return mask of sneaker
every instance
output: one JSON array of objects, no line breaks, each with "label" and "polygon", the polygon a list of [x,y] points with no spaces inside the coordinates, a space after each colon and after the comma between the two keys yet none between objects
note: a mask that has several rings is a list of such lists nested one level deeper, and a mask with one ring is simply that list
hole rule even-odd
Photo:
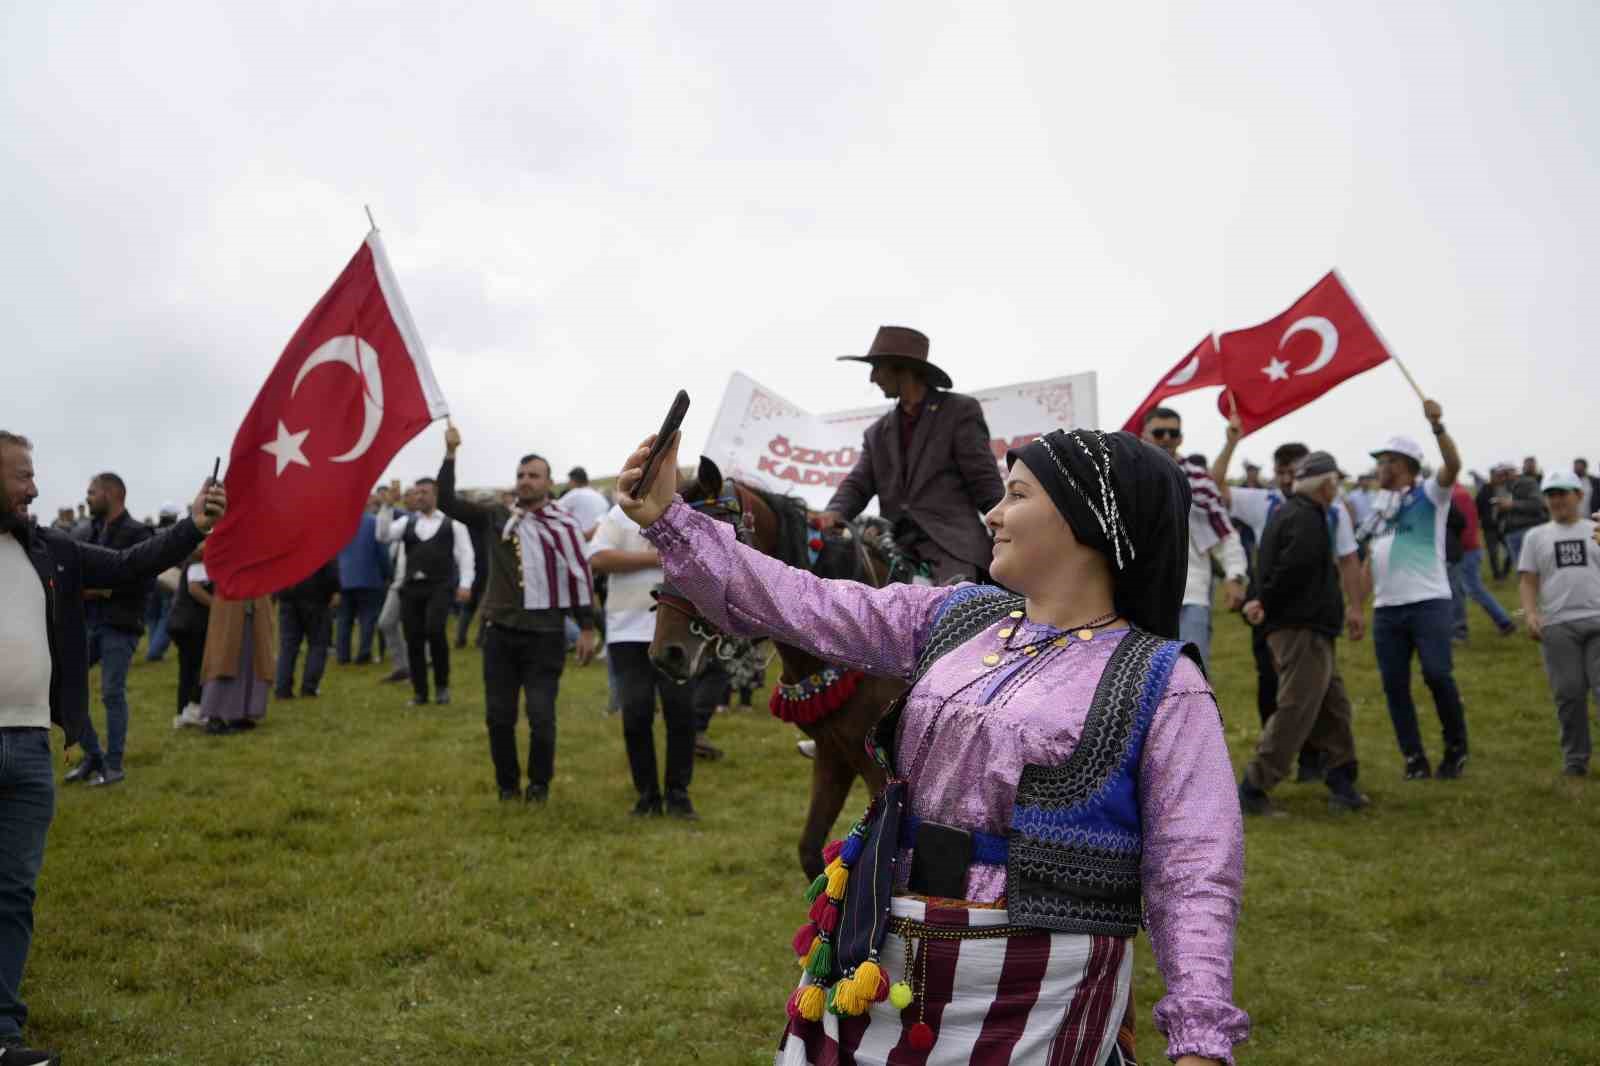
[{"label": "sneaker", "polygon": [[1468,759],[1468,750],[1464,748],[1447,748],[1438,767],[1437,776],[1441,779],[1458,779],[1462,774]]},{"label": "sneaker", "polygon": [[659,816],[663,815],[662,801],[660,795],[650,794],[640,796],[630,812],[630,816],[644,817],[649,816]]},{"label": "sneaker", "polygon": [[1334,813],[1359,811],[1370,804],[1369,798],[1357,790],[1353,781],[1346,776],[1329,775],[1327,782],[1329,790],[1328,807]]},{"label": "sneaker", "polygon": [[798,753],[804,757],[810,759],[816,759],[817,742],[813,739],[805,738],[797,741],[796,746]]},{"label": "sneaker", "polygon": [[1241,810],[1246,816],[1271,816],[1280,813],[1272,804],[1268,793],[1252,785],[1246,780],[1241,780],[1238,790],[1238,797]]},{"label": "sneaker", "polygon": [[205,722],[201,715],[200,706],[194,703],[189,703],[174,719],[174,729],[189,728],[204,728]]},{"label": "sneaker", "polygon": [[1425,754],[1418,754],[1406,758],[1404,773],[1404,780],[1422,780],[1431,778],[1433,775],[1431,766]]},{"label": "sneaker", "polygon": [[[122,768],[106,768],[89,779],[86,783],[88,787],[100,787],[118,784],[125,780],[126,774]],[[4,1065],[4,1059],[0,1057],[0,1066]]]},{"label": "sneaker", "polygon": [[104,765],[103,760],[97,757],[85,757],[72,769],[65,774],[63,780],[64,784],[73,784],[90,781],[97,775],[103,771]]},{"label": "sneaker", "polygon": [[697,735],[694,747],[694,753],[697,758],[713,761],[723,759],[725,752],[713,745],[702,735]]},{"label": "sneaker", "polygon": [[694,808],[687,792],[682,790],[668,791],[665,802],[665,812],[668,816],[690,821],[699,821],[699,816]]},{"label": "sneaker", "polygon": [[436,691],[434,701],[437,704],[449,704],[451,701],[450,692],[448,687],[441,687]]},{"label": "sneaker", "polygon": [[410,675],[408,670],[397,670],[380,679],[380,683],[390,683],[408,681],[410,680]]},{"label": "sneaker", "polygon": [[24,1046],[19,1037],[6,1041],[0,1041],[0,1066],[60,1066],[60,1055],[58,1051],[34,1049]]},{"label": "sneaker", "polygon": [[548,785],[530,783],[527,787],[525,795],[525,801],[530,804],[542,805],[548,801],[549,795],[549,789]]},{"label": "sneaker", "polygon": [[1563,773],[1565,776],[1576,777],[1584,777],[1588,775],[1588,769],[1587,765],[1575,764],[1564,766]]}]

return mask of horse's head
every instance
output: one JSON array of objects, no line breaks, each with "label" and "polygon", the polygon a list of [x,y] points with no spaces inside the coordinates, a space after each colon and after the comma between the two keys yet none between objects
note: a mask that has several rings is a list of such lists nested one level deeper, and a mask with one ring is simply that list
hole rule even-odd
[{"label": "horse's head", "polygon": [[[660,672],[672,681],[684,683],[700,675],[711,662],[720,635],[714,626],[701,617],[694,605],[667,583],[658,591],[655,630],[650,649],[651,661]],[[738,524],[743,516],[738,497],[712,460],[702,457],[695,475],[679,477],[677,492],[687,504],[709,515]]]}]

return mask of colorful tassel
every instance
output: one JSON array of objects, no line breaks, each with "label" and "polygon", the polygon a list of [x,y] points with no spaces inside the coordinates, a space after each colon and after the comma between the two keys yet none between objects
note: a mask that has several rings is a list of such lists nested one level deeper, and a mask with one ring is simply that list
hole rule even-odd
[{"label": "colorful tassel", "polygon": [[797,1003],[800,1016],[807,1021],[815,1022],[821,1019],[826,1003],[826,995],[821,987],[816,985],[808,985],[800,990]]},{"label": "colorful tassel", "polygon": [[808,916],[812,922],[820,923],[825,913],[833,908],[833,902],[824,894],[820,894],[813,902]]},{"label": "colorful tassel", "polygon": [[824,933],[831,934],[837,930],[840,914],[840,907],[830,905],[825,910],[821,919],[817,924],[818,928]]},{"label": "colorful tassel", "polygon": [[821,937],[817,936],[813,940],[810,946],[804,955],[800,958],[800,965],[803,970],[808,970],[811,963],[818,949],[823,942]]},{"label": "colorful tassel", "polygon": [[857,968],[853,978],[855,994],[869,1002],[877,1001],[883,998],[877,995],[883,975],[880,966],[870,958]]},{"label": "colorful tassel", "polygon": [[872,997],[874,1002],[883,1002],[888,999],[890,992],[890,983],[886,973],[880,973],[878,986]]},{"label": "colorful tassel", "polygon": [[914,994],[910,985],[904,981],[894,982],[889,991],[889,1000],[892,1006],[900,1010],[906,1009],[913,1002]]},{"label": "colorful tassel", "polygon": [[819,981],[826,981],[830,976],[833,964],[833,946],[824,938],[819,938],[819,942],[812,951],[807,966],[807,971],[811,976]]},{"label": "colorful tassel", "polygon": [[812,902],[822,895],[826,888],[828,883],[828,875],[825,873],[819,875],[812,883],[807,890],[805,898],[808,902]]},{"label": "colorful tassel", "polygon": [[870,1008],[870,1000],[860,995],[853,980],[842,980],[834,985],[831,996],[830,1009],[837,1015],[845,1017],[854,1017],[865,1013]]},{"label": "colorful tassel", "polygon": [[843,898],[845,891],[845,887],[849,877],[849,870],[842,866],[838,866],[829,874],[825,892],[830,899],[839,900]]},{"label": "colorful tassel", "polygon": [[908,1034],[908,1042],[911,1048],[916,1051],[927,1051],[933,1047],[935,1040],[933,1030],[924,1022],[919,1021],[912,1026]]},{"label": "colorful tassel", "polygon": [[819,930],[816,922],[808,922],[798,930],[793,939],[792,943],[795,954],[800,957],[804,957],[809,954],[810,949],[816,938]]},{"label": "colorful tassel", "polygon": [[786,1004],[786,1015],[792,1021],[800,1020],[801,1017],[799,1005],[800,996],[804,990],[804,985],[794,991],[789,998]]},{"label": "colorful tassel", "polygon": [[831,863],[834,859],[838,858],[845,844],[845,840],[834,840],[826,844],[822,852],[825,863]]},{"label": "colorful tassel", "polygon": [[853,834],[845,840],[839,857],[844,865],[848,867],[853,867],[859,858],[864,847],[864,838],[859,835]]}]

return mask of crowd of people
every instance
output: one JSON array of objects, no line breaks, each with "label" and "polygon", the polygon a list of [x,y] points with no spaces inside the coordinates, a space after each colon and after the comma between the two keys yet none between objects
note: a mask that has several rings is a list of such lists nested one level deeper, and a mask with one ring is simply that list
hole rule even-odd
[{"label": "crowd of people", "polygon": [[[862,359],[893,408],[866,431],[858,465],[812,523],[822,531],[846,525],[875,500],[900,549],[919,560],[914,580],[881,588],[821,580],[750,549],[735,528],[674,500],[670,477],[641,483],[646,444],[629,459],[613,501],[575,467],[559,500],[546,458],[522,455],[509,490],[471,493],[455,484],[461,431],[449,424],[437,473],[375,489],[347,546],[302,581],[267,597],[230,602],[206,573],[205,538],[227,505],[224,487],[208,480],[188,511],[167,503],[147,522],[131,516],[126,482],[108,470],[45,529],[35,522],[32,444],[0,431],[0,877],[0,1063],[53,1062],[23,1044],[22,974],[55,786],[47,733],[53,721],[83,753],[63,781],[99,791],[127,780],[128,674],[145,634],[147,660],[177,649],[174,725],[223,736],[257,728],[273,700],[318,699],[328,667],[387,663],[381,682],[410,685],[410,708],[451,704],[452,653],[480,647],[489,766],[500,800],[540,805],[552,799],[560,684],[567,662],[605,661],[640,816],[698,817],[690,793],[696,758],[720,755],[705,735],[713,709],[764,684],[765,657],[721,664],[696,685],[669,684],[650,659],[655,593],[666,580],[727,634],[777,638],[849,668],[905,678],[912,686],[876,745],[910,819],[888,830],[880,800],[851,836],[897,833],[910,862],[874,866],[896,849],[834,851],[804,939],[805,969],[778,1061],[821,1062],[845,1045],[858,1062],[880,1062],[900,1040],[926,1051],[944,1028],[1000,1022],[1021,1034],[1036,1010],[1082,1014],[1072,1053],[1018,1039],[1007,1061],[1118,1062],[1128,1053],[1129,940],[1144,915],[1168,988],[1154,1015],[1177,1062],[1226,1062],[1250,1023],[1232,1001],[1232,942],[1240,891],[1244,816],[1279,814],[1271,795],[1287,779],[1324,782],[1333,811],[1367,809],[1338,643],[1371,640],[1405,780],[1461,778],[1470,760],[1469,715],[1453,659],[1472,638],[1472,603],[1500,636],[1538,641],[1555,705],[1562,771],[1585,777],[1591,756],[1588,698],[1600,685],[1600,483],[1583,461],[1543,474],[1533,457],[1469,476],[1436,402],[1421,405],[1429,448],[1404,431],[1372,443],[1370,468],[1351,478],[1329,452],[1299,441],[1276,446],[1270,475],[1248,460],[1238,484],[1228,475],[1243,434],[1236,416],[1214,463],[1184,452],[1183,418],[1164,406],[1146,413],[1141,434],[1058,430],[994,461],[981,408],[930,361],[928,338],[912,329],[884,326]],[[1208,679],[1220,603],[1250,628],[1261,733],[1251,756],[1233,775]],[[893,888],[886,924],[862,945],[827,924],[849,881]],[[1007,976],[1005,940],[1031,937],[1053,961],[1037,974]],[[1433,758],[1411,693],[1415,660],[1440,724]],[[917,997],[929,979],[949,985],[941,1022]],[[1520,612],[1506,612],[1490,587],[1516,573]],[[103,736],[89,712],[88,669],[99,664]],[[954,937],[964,945],[939,959],[908,948]],[[515,737],[522,713],[530,725],[525,763]],[[665,721],[665,757],[658,759],[653,720]]]}]

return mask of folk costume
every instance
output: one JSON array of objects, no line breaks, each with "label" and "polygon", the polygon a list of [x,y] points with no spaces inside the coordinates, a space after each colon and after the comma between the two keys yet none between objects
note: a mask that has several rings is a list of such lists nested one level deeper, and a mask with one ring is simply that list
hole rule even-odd
[{"label": "folk costume", "polygon": [[867,355],[839,357],[874,364],[887,362],[919,367],[928,378],[929,390],[916,412],[908,413],[899,403],[865,430],[860,458],[826,508],[848,520],[857,517],[876,495],[880,514],[892,525],[896,544],[912,552],[927,565],[934,585],[986,574],[992,555],[990,539],[979,516],[1001,500],[1002,485],[980,403],[971,397],[949,391],[953,382],[943,370],[928,361],[929,338],[915,329],[887,326],[880,328]]},{"label": "folk costume", "polygon": [[[828,850],[829,870],[812,888],[813,907],[794,944],[806,965],[776,1062],[1098,1064],[1119,1061],[1118,1029],[1129,998],[1132,941],[1143,919],[1168,987],[1154,1014],[1171,1056],[1197,1054],[1231,1062],[1231,1048],[1248,1036],[1249,1018],[1232,1004],[1233,935],[1242,883],[1242,825],[1218,708],[1191,650],[1174,640],[1187,565],[1188,486],[1182,471],[1162,453],[1127,433],[1057,432],[1011,454],[1035,473],[1081,542],[1102,552],[1113,567],[1115,608],[1129,627],[1060,631],[1025,618],[1025,600],[990,586],[925,587],[824,582],[737,544],[734,530],[675,502],[644,534],[659,548],[667,578],[725,633],[772,636],[844,666],[913,681],[903,701],[879,724],[875,745],[892,779],[863,822]],[[951,851],[934,857],[929,843],[964,839],[968,849],[955,853],[956,899],[909,891],[923,858],[949,879]]]}]

